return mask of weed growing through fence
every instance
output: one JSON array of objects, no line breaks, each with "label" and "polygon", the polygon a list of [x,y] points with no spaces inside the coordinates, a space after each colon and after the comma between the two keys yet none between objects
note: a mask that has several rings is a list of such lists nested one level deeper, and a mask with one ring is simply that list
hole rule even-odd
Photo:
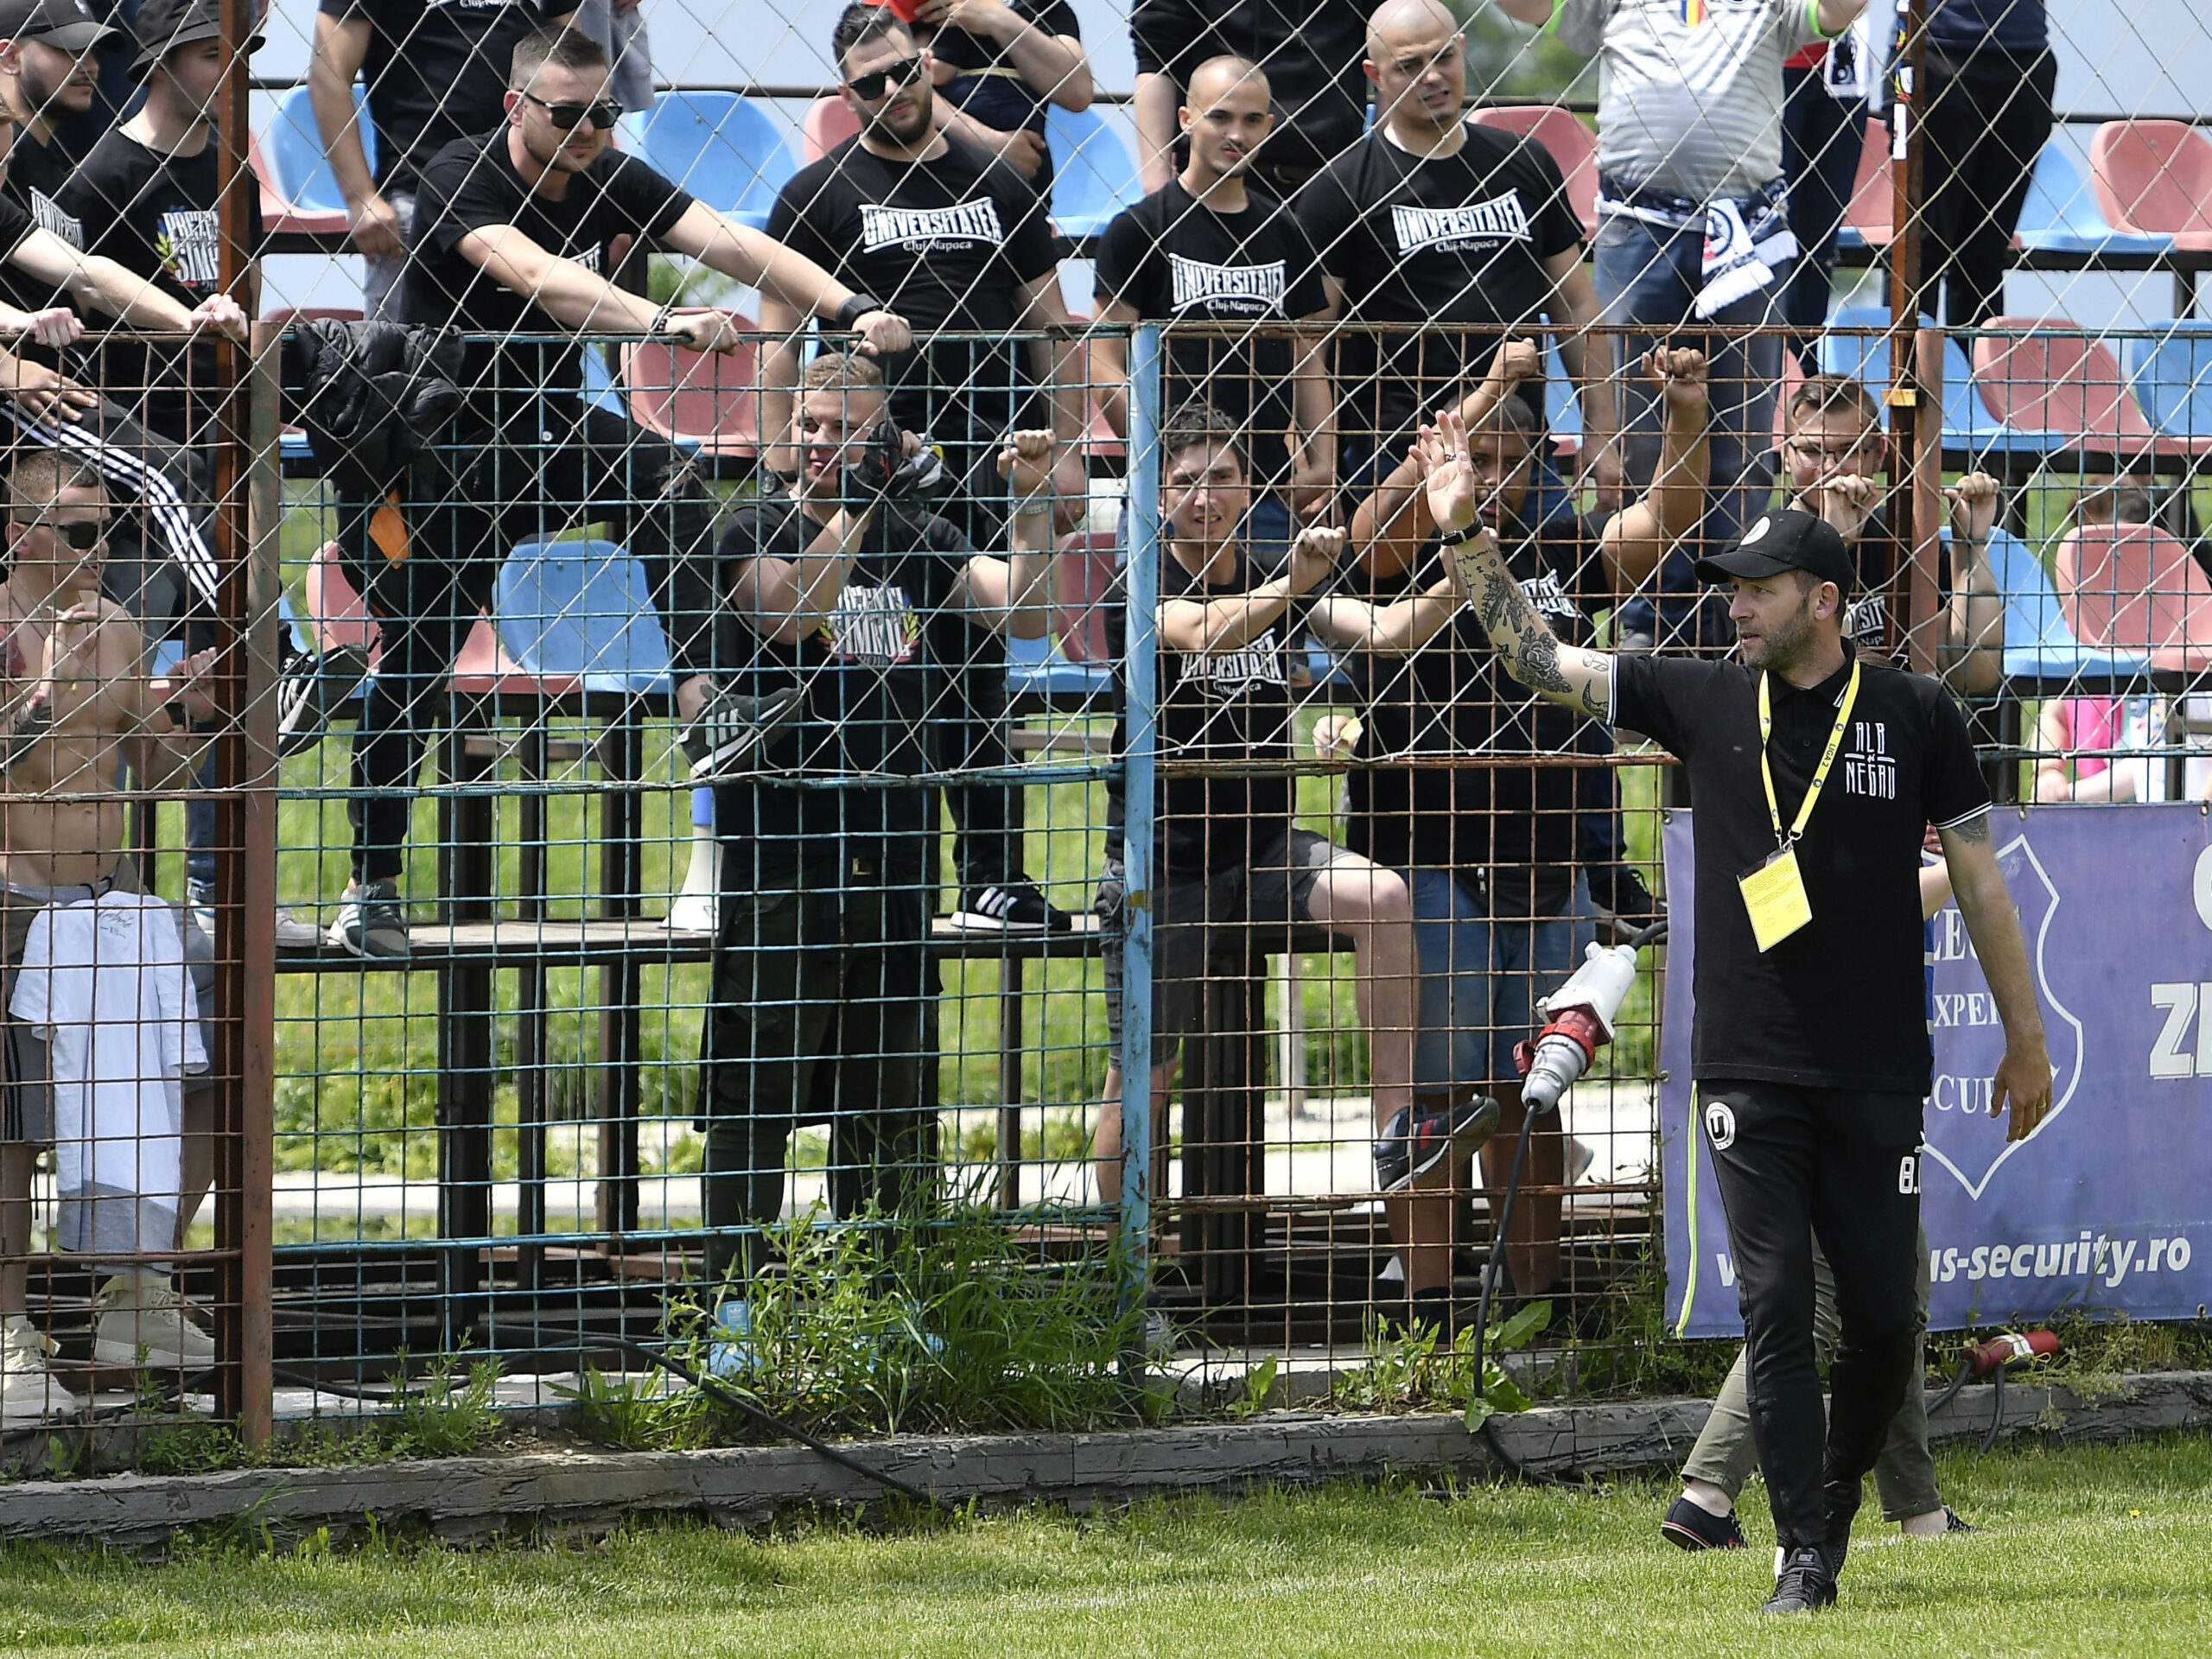
[{"label": "weed growing through fence", "polygon": [[1363,1411],[1402,1411],[1441,1405],[1463,1410],[1471,1433],[1497,1412],[1526,1410],[1531,1400],[1504,1370],[1497,1357],[1526,1347],[1550,1322],[1551,1303],[1539,1300],[1523,1307],[1487,1332],[1479,1386],[1474,1370],[1475,1329],[1465,1327],[1446,1345],[1434,1325],[1394,1335],[1370,1315],[1366,1335],[1367,1361],[1338,1380],[1332,1397],[1338,1405]]}]

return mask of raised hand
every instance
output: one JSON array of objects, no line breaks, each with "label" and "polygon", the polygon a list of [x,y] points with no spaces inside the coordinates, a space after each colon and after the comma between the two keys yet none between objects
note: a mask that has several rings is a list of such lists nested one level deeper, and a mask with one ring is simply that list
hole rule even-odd
[{"label": "raised hand", "polygon": [[912,346],[912,330],[904,318],[891,311],[880,309],[865,313],[855,320],[854,328],[857,350],[868,356],[880,356],[905,352]]},{"label": "raised hand", "polygon": [[1946,487],[1943,493],[1949,512],[1950,526],[1955,539],[1976,544],[1986,543],[1994,525],[1999,505],[1999,486],[1993,476],[1976,471],[1962,477],[1955,486]]},{"label": "raised hand", "polygon": [[1836,474],[1823,479],[1803,493],[1810,509],[1836,530],[1847,543],[1856,542],[1879,498],[1880,486],[1876,480],[1858,474]]},{"label": "raised hand", "polygon": [[1490,380],[1507,392],[1520,382],[1539,374],[1542,368],[1542,351],[1536,342],[1523,339],[1509,338],[1502,341],[1490,365],[1488,374]]},{"label": "raised hand", "polygon": [[1058,436],[1052,429],[1020,429],[1011,435],[1008,443],[1000,450],[997,464],[1001,474],[1007,480],[1011,494],[1017,499],[1049,493],[1053,483]]},{"label": "raised hand", "polygon": [[1300,531],[1291,543],[1288,572],[1293,592],[1303,595],[1334,573],[1346,539],[1346,532],[1341,529],[1311,525]]},{"label": "raised hand", "polygon": [[710,308],[673,313],[664,323],[665,333],[700,353],[727,353],[737,350],[745,341],[734,314],[718,308]]},{"label": "raised hand", "polygon": [[1658,389],[1670,408],[1688,412],[1703,410],[1709,402],[1708,368],[1704,353],[1694,349],[1660,347],[1646,353],[1642,364],[1645,378]]},{"label": "raised hand", "polygon": [[200,302],[190,315],[195,327],[211,328],[240,343],[245,343],[250,331],[249,319],[238,302],[226,294],[217,294]]},{"label": "raised hand", "polygon": [[1456,410],[1439,410],[1436,426],[1422,425],[1409,454],[1422,473],[1432,518],[1439,532],[1451,536],[1475,522],[1483,493],[1467,451],[1468,441],[1465,423]]}]

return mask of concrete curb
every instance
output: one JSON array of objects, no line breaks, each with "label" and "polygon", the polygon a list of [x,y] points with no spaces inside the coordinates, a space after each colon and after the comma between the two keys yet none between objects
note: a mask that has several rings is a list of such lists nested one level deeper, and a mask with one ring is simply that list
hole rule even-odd
[{"label": "concrete curb", "polygon": [[[152,1544],[185,1526],[245,1525],[293,1535],[326,1526],[339,1534],[368,1521],[464,1539],[514,1530],[598,1531],[628,1514],[696,1513],[730,1526],[759,1525],[791,1509],[865,1507],[883,1497],[875,1483],[797,1446],[769,1446],[670,1453],[578,1453],[427,1460],[346,1468],[247,1470],[212,1475],[19,1482],[0,1489],[0,1537]],[[1477,1476],[1504,1472],[1504,1461],[1454,1414],[1338,1415],[1287,1411],[1261,1414],[1246,1422],[1095,1433],[899,1439],[849,1445],[853,1457],[950,1500],[996,1507],[1048,1501],[1079,1509],[1168,1493],[1218,1492],[1414,1472]],[[1523,1474],[1552,1478],[1664,1473],[1679,1465],[1708,1413],[1704,1401],[1662,1400],[1540,1408],[1494,1420],[1497,1441]],[[2005,1433],[2048,1433],[2074,1442],[2109,1442],[2168,1430],[2212,1426],[2212,1371],[2129,1376],[2113,1392],[2084,1399],[2063,1389],[2008,1387],[2003,1404]],[[1930,1421],[1937,1442],[1979,1440],[1989,1428],[1994,1390],[1967,1389]]]}]

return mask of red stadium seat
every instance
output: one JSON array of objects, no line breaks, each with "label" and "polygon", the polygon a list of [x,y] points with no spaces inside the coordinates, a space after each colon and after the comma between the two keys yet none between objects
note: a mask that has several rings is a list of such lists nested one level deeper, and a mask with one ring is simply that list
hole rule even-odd
[{"label": "red stadium seat", "polygon": [[[1103,404],[1094,393],[1087,398],[1088,423],[1084,440],[1084,457],[1086,464],[1101,457],[1126,455],[1126,447],[1104,415]],[[1080,371],[1086,386],[1096,386],[1096,372],[1092,366],[1091,343],[1087,340],[1082,345],[1079,359]],[[1071,320],[1078,326],[1089,326],[1094,320],[1090,315],[1072,312]]]},{"label": "red stadium seat", "polygon": [[303,208],[284,198],[277,189],[256,136],[248,134],[248,162],[259,186],[264,235],[287,234],[343,235],[350,226],[346,210],[317,211]]},{"label": "red stadium seat", "polygon": [[[755,343],[748,340],[727,355],[703,354],[671,343],[652,341],[623,346],[622,376],[631,414],[639,425],[711,457],[736,459],[757,456],[760,446],[759,363]],[[739,317],[741,326],[749,331],[758,327],[753,320]]]},{"label": "red stadium seat", "polygon": [[1973,378],[1986,409],[1999,421],[2021,432],[2048,434],[2065,448],[2122,454],[2184,454],[2202,452],[2203,442],[2163,437],[2144,413],[2111,351],[2065,319],[2003,316],[1992,319],[1973,345]]},{"label": "red stadium seat", "polygon": [[1853,232],[1868,247],[1885,247],[1894,236],[1894,184],[1890,149],[1891,134],[1885,122],[1872,119],[1867,125],[1853,193],[1847,207],[1844,223],[1846,231]]},{"label": "red stadium seat", "polygon": [[1104,601],[1116,571],[1116,537],[1106,533],[1077,532],[1064,537],[1058,546],[1062,554],[1081,556],[1060,560],[1057,577],[1058,601],[1054,626],[1062,654],[1070,663],[1104,666],[1110,662]]},{"label": "red stadium seat", "polygon": [[367,651],[372,672],[380,656],[380,629],[345,574],[337,542],[324,543],[314,556],[306,573],[305,586],[308,613],[318,651],[345,645]]},{"label": "red stadium seat", "polygon": [[840,98],[833,96],[815,101],[808,109],[802,127],[803,162],[809,165],[823,157],[848,140],[859,135],[859,119]]},{"label": "red stadium seat", "polygon": [[2171,237],[2177,248],[2198,251],[2212,250],[2212,141],[2185,123],[2168,120],[2136,120],[2106,123],[2096,130],[2090,145],[2090,175],[2101,213],[2121,232]]},{"label": "red stadium seat", "polygon": [[1592,130],[1570,111],[1552,103],[1503,105],[1478,109],[1470,118],[1475,124],[1535,138],[1550,153],[1564,176],[1568,200],[1581,221],[1586,234],[1596,234],[1599,187],[1596,138]]},{"label": "red stadium seat", "polygon": [[2083,645],[2149,653],[2153,669],[2195,672],[2212,665],[2212,580],[2196,562],[2186,544],[2164,529],[2146,524],[2082,526],[2069,533],[2055,554],[2055,583],[2066,619]]}]

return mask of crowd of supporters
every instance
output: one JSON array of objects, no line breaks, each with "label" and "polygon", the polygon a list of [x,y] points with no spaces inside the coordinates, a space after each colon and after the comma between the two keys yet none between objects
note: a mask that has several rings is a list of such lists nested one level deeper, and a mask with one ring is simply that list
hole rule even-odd
[{"label": "crowd of supporters", "polygon": [[[364,330],[460,328],[455,409],[439,443],[404,468],[340,481],[341,566],[381,628],[383,657],[352,741],[352,879],[327,928],[282,914],[277,942],[403,960],[411,791],[455,662],[505,549],[548,527],[611,521],[646,575],[666,634],[687,747],[713,789],[717,934],[699,1097],[711,1268],[738,1296],[782,1207],[792,1128],[831,1125],[831,1205],[895,1207],[925,1187],[939,910],[969,932],[1065,934],[1077,925],[1026,868],[1021,789],[991,779],[921,780],[1011,766],[1007,643],[1041,636],[1087,511],[1091,402],[1118,436],[1137,428],[1129,325],[1167,325],[1155,434],[1160,479],[1152,1099],[1198,1031],[1210,979],[1297,928],[1349,948],[1370,1042],[1376,1189],[1395,1250],[1393,1317],[1450,1324],[1455,1193],[1522,1106],[1510,1050],[1599,931],[1660,912],[1630,861],[1601,721],[1538,704],[1483,649],[1416,442],[1440,410],[1485,492],[1476,526],[1561,640],[1725,650],[1730,620],[1694,574],[1776,505],[1818,514],[1856,566],[1847,634],[1861,652],[1904,650],[1901,538],[1884,519],[1881,405],[1858,382],[1808,377],[1783,398],[1782,325],[1816,332],[1824,315],[1871,48],[1859,0],[1500,0],[1602,60],[1594,240],[1542,143],[1468,119],[1467,44],[1439,0],[1136,0],[1135,112],[1147,194],[1099,238],[1094,264],[1100,334],[1086,345],[1060,283],[1045,111],[1093,96],[1077,21],[1062,0],[847,7],[827,44],[856,133],[783,186],[764,232],[722,214],[609,139],[625,105],[626,7],[321,0],[309,81],[314,111],[365,262]],[[197,676],[215,595],[213,339],[245,337],[251,270],[225,287],[212,109],[228,63],[213,0],[143,0],[132,34],[67,0],[0,2],[0,88],[12,140],[0,189],[0,410],[14,433],[4,848],[9,962],[22,961],[29,917],[137,892],[118,811],[33,817],[19,798],[208,777]],[[1932,111],[1963,132],[1932,162],[1930,289],[1956,323],[1993,308],[2018,199],[2006,179],[2049,127],[2049,52],[2037,0],[1951,0],[1939,8]],[[750,343],[734,313],[654,303],[618,279],[635,251],[680,255],[761,293],[757,495],[728,506],[668,439],[585,396],[585,337],[667,340],[702,353]],[[103,1294],[102,1339],[188,1370],[210,1352],[169,1277],[207,1175],[188,1106],[158,1204],[94,1205],[71,1246],[121,1264]],[[0,1378],[10,1414],[75,1408],[24,1315],[31,1165],[60,1079],[11,1026],[0,1147]],[[1970,474],[1950,491],[1930,656],[1956,689],[1996,681],[2003,599],[1990,571],[1995,480]],[[1310,641],[1333,652],[1357,715],[1322,722],[1322,752],[1351,764],[1340,846],[1296,823],[1297,725]],[[1120,1053],[1128,800],[1117,779],[1093,905],[1115,1036],[1095,1181],[1112,1198],[1124,1170]],[[1534,1299],[1560,1274],[1561,1193],[1584,1152],[1548,1122],[1508,1253],[1515,1292]],[[287,660],[281,728],[289,746],[318,736],[366,672],[357,652]],[[213,809],[195,803],[189,900],[166,984],[207,953]],[[71,120],[92,107],[99,68],[124,57],[144,96],[75,151]],[[2125,703],[2053,704],[2064,747],[2109,747]],[[77,707],[67,658],[124,663],[142,692]],[[2135,787],[2126,767],[2058,769],[2038,791],[2084,798]],[[937,893],[940,798],[953,826],[953,888]],[[378,140],[372,169],[353,115],[364,79]],[[157,680],[149,642],[194,648]],[[2140,510],[2117,485],[2082,512]]]}]

